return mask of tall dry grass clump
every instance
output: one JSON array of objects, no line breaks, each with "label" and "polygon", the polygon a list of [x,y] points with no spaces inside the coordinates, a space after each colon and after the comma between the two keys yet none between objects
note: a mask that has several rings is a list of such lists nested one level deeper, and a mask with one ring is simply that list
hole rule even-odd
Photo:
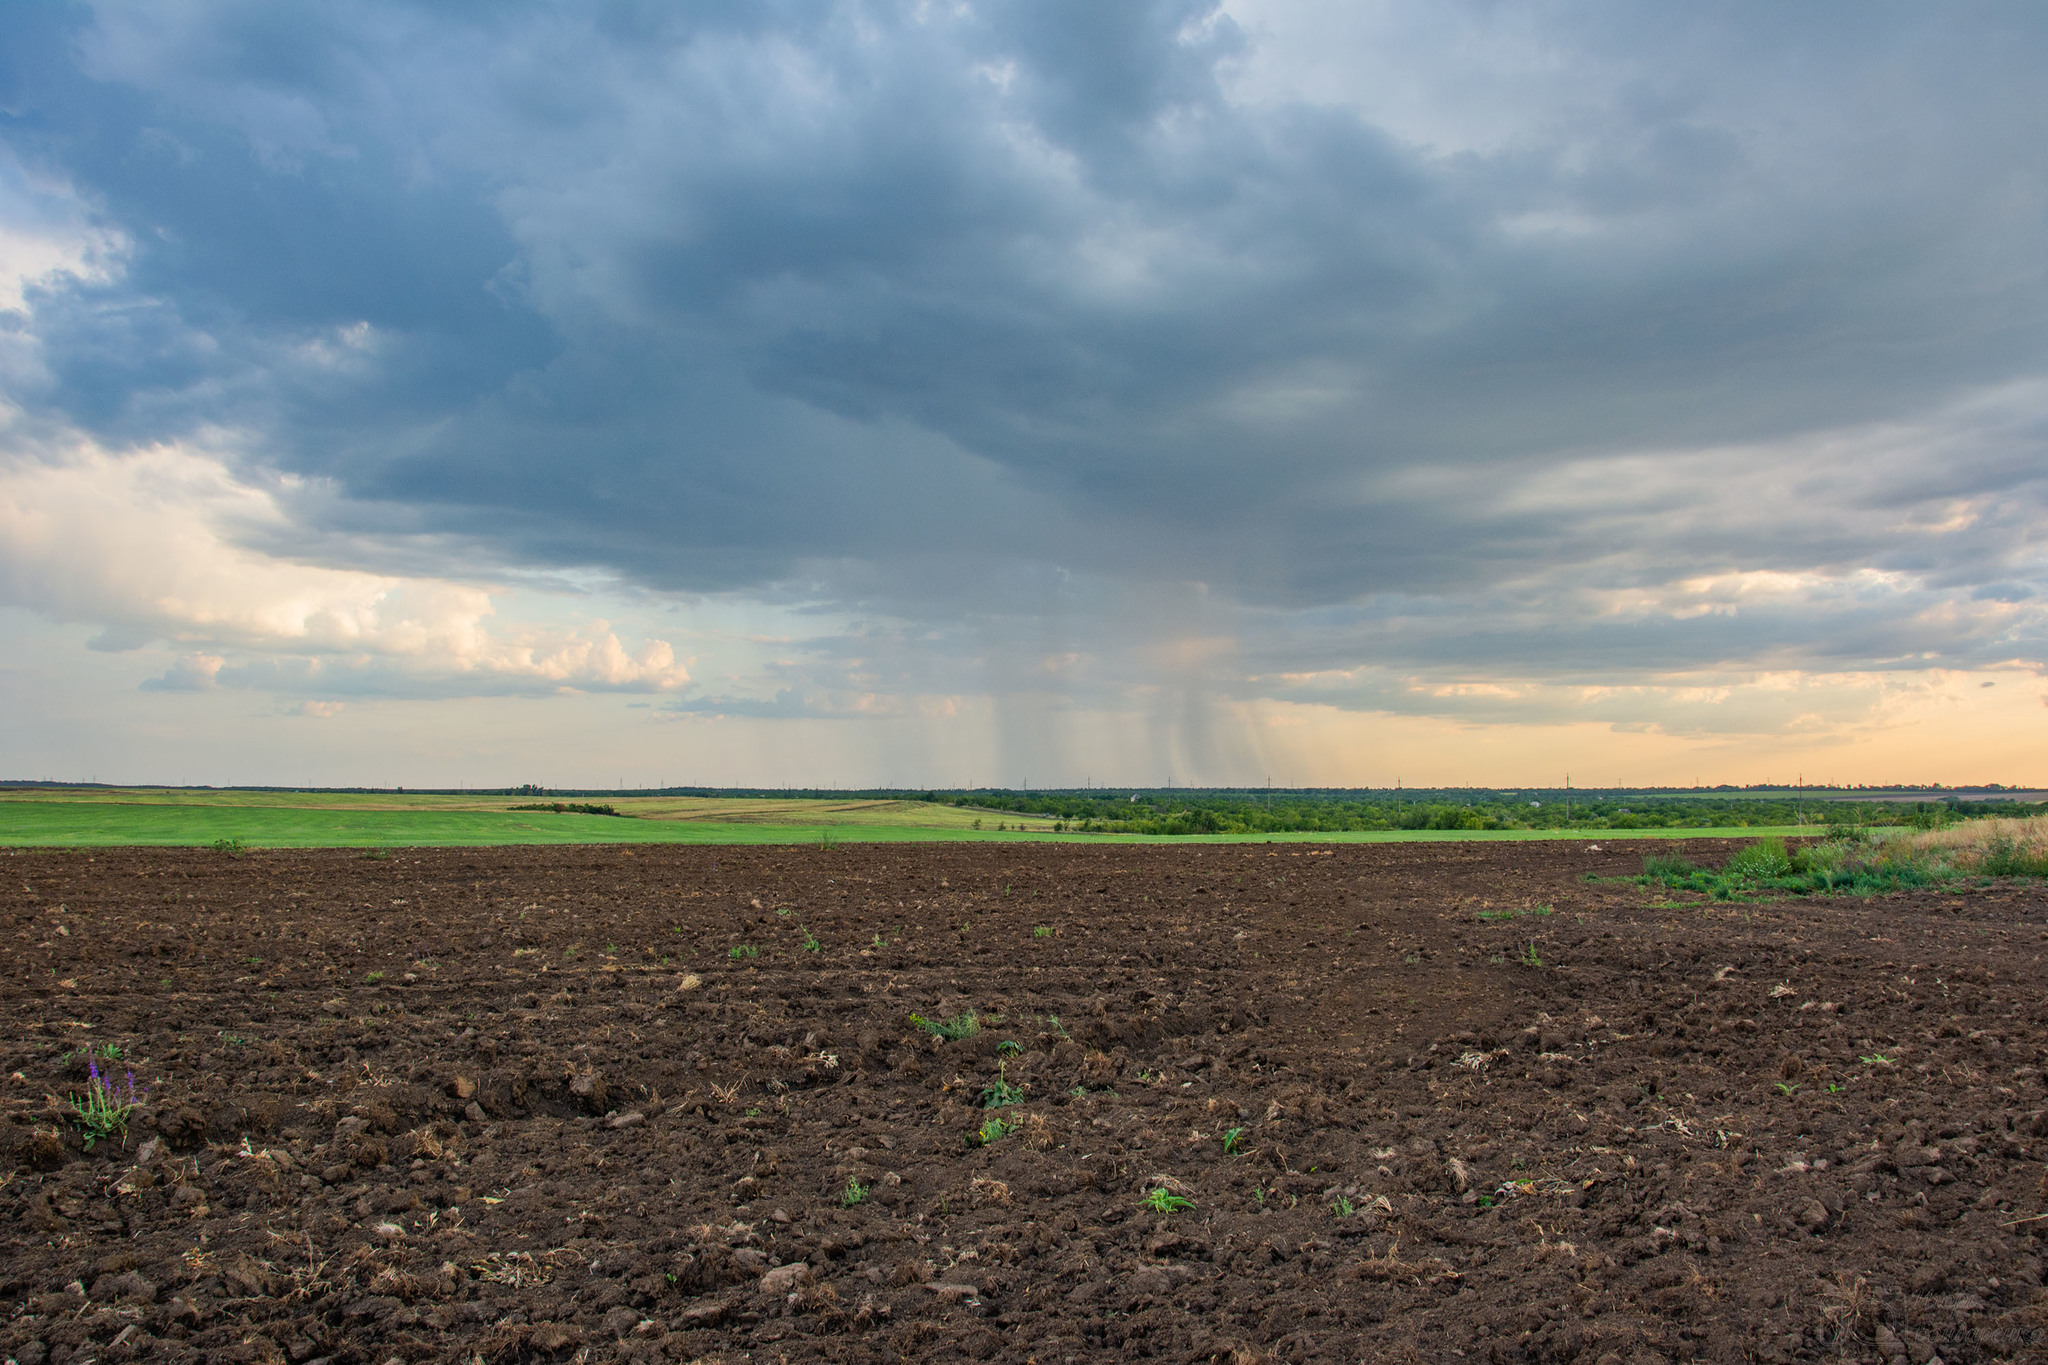
[{"label": "tall dry grass clump", "polygon": [[2028,818],[1997,818],[1973,820],[1945,828],[1896,834],[1884,842],[1885,861],[1942,865],[1956,872],[1985,876],[2048,876],[2048,815]]}]

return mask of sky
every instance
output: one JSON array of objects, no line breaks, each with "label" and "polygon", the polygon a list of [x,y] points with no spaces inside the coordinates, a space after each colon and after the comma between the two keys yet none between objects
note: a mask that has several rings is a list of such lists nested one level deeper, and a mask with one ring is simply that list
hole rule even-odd
[{"label": "sky", "polygon": [[620,786],[1492,785],[2048,781],[2048,11],[2029,3],[1244,0],[710,0],[521,4],[168,0],[147,5],[11,1],[0,12],[0,777],[145,783]]}]

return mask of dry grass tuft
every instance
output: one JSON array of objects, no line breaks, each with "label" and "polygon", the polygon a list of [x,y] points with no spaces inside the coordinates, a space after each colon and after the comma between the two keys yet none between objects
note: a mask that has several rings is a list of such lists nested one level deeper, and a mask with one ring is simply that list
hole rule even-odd
[{"label": "dry grass tuft", "polygon": [[1889,859],[1925,857],[1937,858],[1959,871],[1991,875],[2010,875],[2017,872],[2040,876],[2048,872],[2048,815],[2029,818],[1999,818],[1972,820],[1946,828],[1898,834],[1885,842],[1885,854]]}]

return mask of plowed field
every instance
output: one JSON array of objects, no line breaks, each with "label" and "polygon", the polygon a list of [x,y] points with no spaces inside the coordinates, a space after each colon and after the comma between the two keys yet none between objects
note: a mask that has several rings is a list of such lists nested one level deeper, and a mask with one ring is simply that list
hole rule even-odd
[{"label": "plowed field", "polygon": [[[2048,895],[2031,883],[1858,901],[1678,902],[1626,880],[1654,844],[1443,845],[648,847],[343,852],[25,851],[1,859],[0,1352],[23,1365],[136,1360],[355,1361],[1255,1360],[1734,1361],[2039,1359],[2048,1340],[2043,1274]],[[126,1130],[87,1147],[67,1097],[87,1093],[89,1048],[102,1069],[147,1091]],[[911,1018],[959,1023],[945,1041]]]}]

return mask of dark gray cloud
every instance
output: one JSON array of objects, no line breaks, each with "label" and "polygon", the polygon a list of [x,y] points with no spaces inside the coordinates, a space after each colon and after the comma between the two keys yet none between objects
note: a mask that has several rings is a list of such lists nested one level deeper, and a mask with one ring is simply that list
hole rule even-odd
[{"label": "dark gray cloud", "polygon": [[[19,159],[69,183],[130,246],[117,276],[47,284],[31,300],[43,376],[12,401],[120,442],[230,428],[251,468],[321,475],[342,495],[306,505],[308,540],[377,568],[377,533],[506,570],[596,567],[656,592],[739,594],[893,622],[890,688],[1054,695],[1158,686],[1177,696],[1296,696],[1399,710],[1374,686],[1275,680],[1364,667],[1571,678],[1759,667],[1871,669],[2041,661],[2043,430],[2048,362],[2046,17],[2024,5],[1441,6],[1394,23],[1385,7],[1048,3],[483,6],[189,4],[28,9],[9,16],[0,130]],[[804,686],[682,703],[704,713],[786,715],[872,640],[812,641]],[[1024,660],[1068,653],[1087,663],[1041,683]],[[1154,646],[1209,634],[1231,646],[1170,656]]]}]

